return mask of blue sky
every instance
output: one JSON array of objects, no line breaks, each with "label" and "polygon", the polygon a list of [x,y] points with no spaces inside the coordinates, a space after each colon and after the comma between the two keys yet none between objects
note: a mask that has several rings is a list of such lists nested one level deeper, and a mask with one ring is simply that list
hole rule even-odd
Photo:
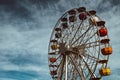
[{"label": "blue sky", "polygon": [[120,60],[119,62],[120,54],[120,48],[119,50],[120,44],[120,19],[120,14],[119,16],[120,10],[120,0],[0,0],[0,80],[52,80],[49,73],[48,62],[48,54],[47,56],[49,39],[53,28],[60,16],[66,11],[70,9],[79,7],[84,6],[89,10],[96,9],[97,13],[102,19],[106,21],[106,25],[109,31],[109,36],[111,40],[111,44],[113,48],[113,53],[110,57],[109,65],[111,68],[112,72],[111,76],[103,78],[103,80],[120,80]]}]

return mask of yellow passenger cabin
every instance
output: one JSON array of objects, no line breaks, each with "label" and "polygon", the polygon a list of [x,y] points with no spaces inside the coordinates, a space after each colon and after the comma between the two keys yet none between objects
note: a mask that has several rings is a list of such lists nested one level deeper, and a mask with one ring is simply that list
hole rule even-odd
[{"label": "yellow passenger cabin", "polygon": [[99,70],[100,75],[103,76],[108,76],[112,73],[111,72],[110,68],[103,68]]}]

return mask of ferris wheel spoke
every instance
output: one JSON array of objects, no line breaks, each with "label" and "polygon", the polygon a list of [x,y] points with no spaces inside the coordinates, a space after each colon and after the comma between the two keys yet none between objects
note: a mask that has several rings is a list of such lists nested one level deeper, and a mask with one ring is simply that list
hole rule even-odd
[{"label": "ferris wheel spoke", "polygon": [[82,75],[84,78],[85,79],[86,74],[82,67],[81,66],[83,65],[79,64],[81,65],[79,66],[81,70]]},{"label": "ferris wheel spoke", "polygon": [[80,36],[73,42],[70,44],[73,45],[74,44],[81,38],[90,30],[91,26],[89,26],[89,28]]},{"label": "ferris wheel spoke", "polygon": [[[78,40],[78,44],[81,44],[81,43],[86,37],[89,37],[87,36],[89,34],[89,36],[93,30],[95,28],[93,26],[91,26],[92,28],[89,31],[87,31],[87,33],[82,36],[82,38],[80,39],[80,41]],[[90,32],[89,31],[90,31]]]},{"label": "ferris wheel spoke", "polygon": [[60,57],[61,58],[62,55],[60,55],[56,58],[57,61]]},{"label": "ferris wheel spoke", "polygon": [[77,76],[75,69],[71,72],[72,74],[72,80],[76,80]]},{"label": "ferris wheel spoke", "polygon": [[96,55],[95,56],[96,52],[92,52],[88,50],[87,49],[87,53],[85,53],[85,57],[90,58],[92,60],[97,61],[98,59]]},{"label": "ferris wheel spoke", "polygon": [[81,26],[84,20],[81,21],[81,22],[74,35],[73,38],[72,37],[70,44],[74,39]]},{"label": "ferris wheel spoke", "polygon": [[67,56],[71,59],[72,64],[74,65],[75,69],[78,73],[81,79],[81,80],[85,80],[81,73],[80,71],[79,73],[79,70],[76,64],[72,58],[72,57],[69,56],[71,55]]},{"label": "ferris wheel spoke", "polygon": [[64,70],[65,59],[64,57],[61,61],[61,65],[59,67],[59,74],[61,75],[57,76],[60,78],[57,79],[62,80],[62,78]]},{"label": "ferris wheel spoke", "polygon": [[[95,35],[97,32],[93,32],[95,29],[94,29],[94,26],[90,25],[92,28],[86,32],[86,34],[85,35],[83,35],[83,37],[80,39],[80,41],[78,40],[79,41],[78,43],[81,44],[83,40],[83,43],[88,44],[86,42],[91,39],[93,36],[95,36]],[[92,36],[88,37],[88,35],[91,35],[93,33],[94,33]],[[84,38],[87,38],[87,39]],[[89,32],[89,31],[91,31]],[[87,40],[85,41],[85,40]],[[85,39],[85,40],[84,39]]]},{"label": "ferris wheel spoke", "polygon": [[95,36],[97,32],[96,32],[87,39],[86,40],[84,43],[81,44],[85,44],[92,38],[94,37],[92,36]]},{"label": "ferris wheel spoke", "polygon": [[99,46],[99,42],[98,44],[99,41],[92,41],[94,42],[85,43],[78,45],[79,49],[89,48],[97,46]]},{"label": "ferris wheel spoke", "polygon": [[85,61],[83,56],[79,55],[79,57],[83,59],[83,61],[85,64],[88,70],[92,75],[92,76],[96,77],[96,76],[92,70],[89,66],[87,62]]},{"label": "ferris wheel spoke", "polygon": [[92,60],[97,61],[98,57],[97,59],[96,57],[89,54],[85,54],[85,58],[86,57]]}]

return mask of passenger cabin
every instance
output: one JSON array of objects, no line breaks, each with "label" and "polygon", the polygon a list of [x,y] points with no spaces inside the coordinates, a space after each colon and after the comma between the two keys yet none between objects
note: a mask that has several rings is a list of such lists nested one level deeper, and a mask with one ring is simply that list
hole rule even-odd
[{"label": "passenger cabin", "polygon": [[56,34],[55,32],[55,37],[58,38],[60,38],[62,34],[61,33],[61,28],[55,28]]},{"label": "passenger cabin", "polygon": [[67,22],[67,18],[61,18],[61,22]]},{"label": "passenger cabin", "polygon": [[87,13],[85,12],[83,12],[79,14],[79,19],[81,20],[85,20],[87,17]]},{"label": "passenger cabin", "polygon": [[75,15],[76,13],[77,12],[73,9],[67,12],[69,13],[67,14],[71,15]]},{"label": "passenger cabin", "polygon": [[57,40],[52,40],[50,41],[51,43],[51,49],[54,50],[58,49],[58,47]]},{"label": "passenger cabin", "polygon": [[96,16],[92,16],[89,20],[89,24],[94,25],[96,25],[99,20],[100,19]]},{"label": "passenger cabin", "polygon": [[50,60],[49,61],[53,63],[56,62],[57,59],[53,57],[48,59]]},{"label": "passenger cabin", "polygon": [[97,24],[97,26],[104,26],[105,25],[105,21],[98,21]]},{"label": "passenger cabin", "polygon": [[92,78],[89,80],[102,80],[102,79],[98,77],[96,78]]},{"label": "passenger cabin", "polygon": [[101,37],[103,37],[107,35],[108,33],[107,28],[103,27],[100,29],[99,30],[97,34]]},{"label": "passenger cabin", "polygon": [[86,10],[86,8],[85,7],[81,7],[76,10],[79,12],[85,12]]},{"label": "passenger cabin", "polygon": [[112,47],[107,47],[102,49],[101,50],[102,54],[104,55],[108,55],[112,54]]},{"label": "passenger cabin", "polygon": [[68,24],[66,23],[62,23],[61,25],[63,28],[64,29],[68,28]]},{"label": "passenger cabin", "polygon": [[103,64],[108,62],[108,60],[99,60],[99,63]]},{"label": "passenger cabin", "polygon": [[103,39],[99,42],[103,44],[108,44],[110,40],[111,39]]},{"label": "passenger cabin", "polygon": [[51,71],[51,75],[57,75],[57,71],[56,70],[52,70],[54,71]]},{"label": "passenger cabin", "polygon": [[99,70],[100,75],[103,76],[108,76],[112,73],[111,72],[110,68],[103,68]]},{"label": "passenger cabin", "polygon": [[75,22],[76,21],[76,17],[73,15],[74,16],[70,16],[69,19],[70,22]]},{"label": "passenger cabin", "polygon": [[90,10],[92,11],[88,11],[88,15],[91,16],[95,15],[96,13],[96,11],[94,10]]}]

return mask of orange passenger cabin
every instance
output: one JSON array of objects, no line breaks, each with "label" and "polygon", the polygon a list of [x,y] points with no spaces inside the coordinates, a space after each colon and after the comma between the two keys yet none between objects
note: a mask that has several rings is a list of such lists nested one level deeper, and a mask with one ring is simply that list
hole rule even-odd
[{"label": "orange passenger cabin", "polygon": [[98,35],[101,37],[103,37],[107,35],[108,33],[107,28],[103,27],[98,31]]},{"label": "orange passenger cabin", "polygon": [[53,44],[52,46],[51,44],[51,49],[54,50],[58,49],[58,45],[57,44]]},{"label": "orange passenger cabin", "polygon": [[49,61],[53,63],[56,62],[57,59],[55,58],[49,58]]},{"label": "orange passenger cabin", "polygon": [[107,47],[102,49],[101,50],[102,54],[104,55],[108,55],[112,54],[112,47]]}]

